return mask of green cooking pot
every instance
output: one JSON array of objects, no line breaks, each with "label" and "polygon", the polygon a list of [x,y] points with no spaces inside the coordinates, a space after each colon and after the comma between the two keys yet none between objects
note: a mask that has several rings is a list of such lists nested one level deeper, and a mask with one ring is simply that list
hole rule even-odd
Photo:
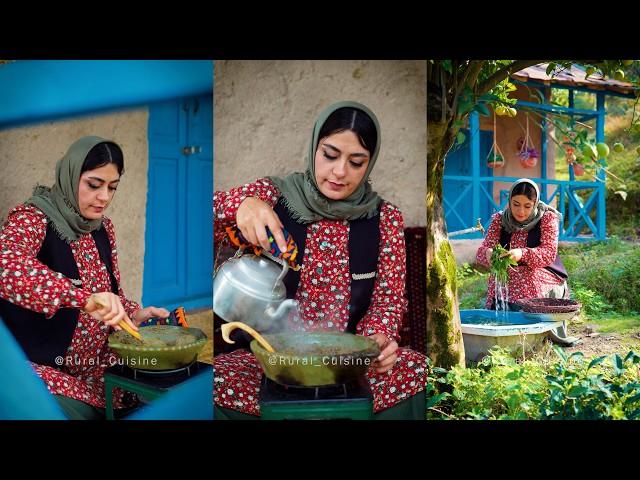
[{"label": "green cooking pot", "polygon": [[179,326],[161,325],[140,328],[139,332],[143,340],[143,344],[123,330],[112,333],[108,339],[109,346],[120,359],[121,363],[131,368],[157,371],[181,368],[194,362],[207,342],[207,338],[203,331],[197,328],[187,328]]},{"label": "green cooking pot", "polygon": [[371,364],[380,355],[380,350],[375,340],[362,336],[338,332],[297,332],[264,335],[265,339],[274,347],[276,353],[269,353],[254,339],[249,346],[262,367],[267,378],[281,384],[300,386],[322,386],[346,383],[366,373]]}]

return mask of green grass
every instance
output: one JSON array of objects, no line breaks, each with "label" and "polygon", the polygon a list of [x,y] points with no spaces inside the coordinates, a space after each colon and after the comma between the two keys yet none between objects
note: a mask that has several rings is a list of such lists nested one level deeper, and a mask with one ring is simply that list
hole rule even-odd
[{"label": "green grass", "polygon": [[623,334],[633,332],[640,331],[640,315],[623,315],[614,313],[606,315],[593,316],[589,318],[589,322],[597,325],[597,331],[601,333],[618,333]]},{"label": "green grass", "polygon": [[633,314],[640,311],[640,246],[633,243],[613,238],[608,241],[574,245],[559,248],[560,255],[569,273],[569,284],[574,297],[583,303],[585,314],[596,315],[603,313],[616,312],[623,314]]},{"label": "green grass", "polygon": [[458,267],[457,271],[458,275],[458,296],[460,309],[473,309],[484,308],[487,291],[487,281],[488,273],[484,271],[481,267],[475,268],[466,263]]}]

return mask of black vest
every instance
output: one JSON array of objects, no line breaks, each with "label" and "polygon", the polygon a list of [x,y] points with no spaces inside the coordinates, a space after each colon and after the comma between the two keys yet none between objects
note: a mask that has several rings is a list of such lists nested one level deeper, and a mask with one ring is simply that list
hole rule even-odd
[{"label": "black vest", "polygon": [[[44,313],[38,313],[16,305],[4,299],[0,299],[0,316],[27,355],[30,361],[38,364],[56,367],[55,358],[59,356],[64,357],[71,342],[78,320],[79,310],[75,308],[60,308],[53,317],[46,319]],[[52,270],[61,273],[69,279],[79,279],[80,275],[70,245],[60,238],[55,231],[50,221],[47,226],[46,236],[38,253],[37,259]],[[111,249],[106,229],[103,227],[91,233],[99,252],[100,257],[109,272],[112,292],[118,294],[118,285],[113,271]]]},{"label": "black vest", "polygon": [[[529,248],[533,248],[538,247],[541,243],[541,222],[538,222],[528,233],[526,245]],[[545,267],[544,268],[555,274],[565,280],[568,278],[567,272],[558,254],[557,254],[552,264]],[[500,239],[500,243],[505,249],[510,249],[511,234],[501,228]]]},{"label": "black vest", "polygon": [[[350,314],[346,332],[356,333],[356,326],[366,313],[370,305],[376,277],[358,280],[354,280],[353,275],[373,272],[377,272],[380,240],[380,214],[378,213],[370,218],[350,221],[350,228],[348,244],[349,261],[351,278],[351,295],[349,307]],[[295,221],[280,198],[274,209],[287,231],[291,233],[298,248],[297,264],[302,266],[307,234],[307,225]],[[300,271],[296,272],[291,269],[285,277],[284,281],[287,291],[287,298],[294,298],[300,282]]]}]

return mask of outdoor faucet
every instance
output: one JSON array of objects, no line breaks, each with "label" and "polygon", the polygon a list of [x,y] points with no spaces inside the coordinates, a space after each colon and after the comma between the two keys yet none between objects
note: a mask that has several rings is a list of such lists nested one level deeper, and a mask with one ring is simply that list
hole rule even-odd
[{"label": "outdoor faucet", "polygon": [[476,231],[481,231],[484,236],[485,231],[484,228],[481,223],[481,219],[479,218],[478,217],[476,226],[461,230],[448,233],[448,237],[460,235],[468,233],[472,233]]}]

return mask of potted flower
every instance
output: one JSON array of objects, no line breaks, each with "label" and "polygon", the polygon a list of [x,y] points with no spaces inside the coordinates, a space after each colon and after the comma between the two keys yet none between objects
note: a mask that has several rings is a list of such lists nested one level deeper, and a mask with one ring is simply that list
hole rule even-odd
[{"label": "potted flower", "polygon": [[525,168],[534,168],[538,162],[539,154],[533,146],[528,148],[523,148],[518,154],[521,164]]}]

